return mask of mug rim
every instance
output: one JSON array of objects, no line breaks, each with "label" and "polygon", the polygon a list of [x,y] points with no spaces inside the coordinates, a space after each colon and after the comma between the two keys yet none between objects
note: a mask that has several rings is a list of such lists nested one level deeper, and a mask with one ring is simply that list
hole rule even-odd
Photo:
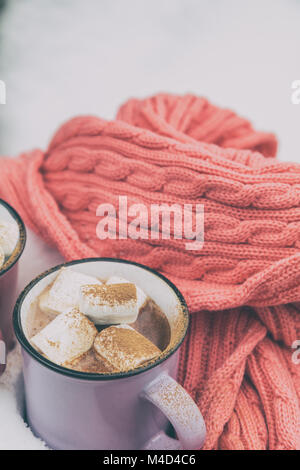
[{"label": "mug rim", "polygon": [[4,200],[0,198],[0,203],[9,213],[13,218],[18,225],[19,229],[19,236],[18,243],[15,248],[13,252],[0,270],[0,278],[15,265],[21,256],[24,250],[26,243],[27,235],[25,225],[22,219],[16,210],[9,204]]},{"label": "mug rim", "polygon": [[[166,360],[178,350],[186,336],[189,324],[189,311],[185,299],[179,290],[170,280],[160,273],[145,265],[120,258],[95,257],[69,261],[53,267],[42,273],[36,277],[23,289],[16,302],[13,313],[13,325],[16,337],[23,348],[35,360],[53,371],[72,378],[93,381],[101,381],[126,378],[134,376],[147,371],[157,366]],[[184,320],[183,332],[176,344],[164,355],[157,360],[145,366],[142,365],[130,371],[114,373],[95,373],[83,372],[67,368],[56,364],[40,354],[29,342],[24,333],[21,321],[21,311],[24,300],[33,287],[40,281],[49,275],[64,267],[72,266],[85,263],[94,262],[104,262],[102,261],[128,264],[136,266],[145,270],[156,276],[166,283],[174,292],[180,303]]]}]

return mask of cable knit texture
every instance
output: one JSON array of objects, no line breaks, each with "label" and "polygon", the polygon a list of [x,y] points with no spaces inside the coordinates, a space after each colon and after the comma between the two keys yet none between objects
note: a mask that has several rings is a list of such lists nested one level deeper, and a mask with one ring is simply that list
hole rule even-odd
[{"label": "cable knit texture", "polygon": [[[179,379],[195,400],[204,416],[208,432],[204,449],[300,449],[300,365],[293,364],[291,345],[300,335],[300,165],[293,163],[279,163],[275,158],[277,144],[274,135],[255,131],[249,122],[231,111],[218,108],[203,98],[161,94],[144,100],[131,99],[121,107],[115,121],[110,122],[91,116],[73,118],[61,127],[52,140],[46,152],[38,150],[25,154],[14,160],[0,159],[0,196],[16,207],[27,224],[49,243],[55,245],[67,260],[97,256],[119,257],[143,263],[162,272],[176,284],[185,296],[192,316],[190,331],[182,348]],[[113,203],[117,208],[119,195],[127,195],[129,204],[141,202],[148,206],[153,203],[202,203],[205,211],[205,242],[201,251],[187,251],[182,240],[99,240],[96,235],[96,208],[101,203]]]}]

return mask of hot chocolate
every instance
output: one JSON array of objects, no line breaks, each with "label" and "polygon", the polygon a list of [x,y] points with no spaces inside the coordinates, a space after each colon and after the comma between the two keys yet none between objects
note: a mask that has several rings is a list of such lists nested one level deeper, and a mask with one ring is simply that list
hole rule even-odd
[{"label": "hot chocolate", "polygon": [[86,275],[70,269],[61,268],[54,281],[33,302],[26,320],[26,333],[33,347],[52,362],[77,371],[102,374],[128,371],[157,359],[168,346],[170,341],[170,327],[166,316],[152,299],[148,297],[138,286],[128,280],[114,276],[108,279],[103,279]]}]

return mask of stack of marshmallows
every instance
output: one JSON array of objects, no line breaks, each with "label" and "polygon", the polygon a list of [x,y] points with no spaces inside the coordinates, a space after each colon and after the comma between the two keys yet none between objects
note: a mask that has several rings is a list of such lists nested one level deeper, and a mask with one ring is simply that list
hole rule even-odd
[{"label": "stack of marshmallows", "polygon": [[12,254],[16,247],[19,237],[19,230],[18,226],[15,222],[11,222],[0,220],[0,271],[3,266],[5,262]]},{"label": "stack of marshmallows", "polygon": [[54,319],[31,339],[33,345],[50,360],[59,365],[70,368],[74,362],[91,350],[115,372],[122,372],[136,368],[146,362],[156,358],[161,352],[154,344],[129,325],[136,321],[140,308],[146,303],[146,295],[139,287],[125,279],[117,277],[111,277],[104,283],[94,277],[66,268],[62,268],[50,288],[41,295],[39,301],[39,306],[42,312],[56,315]]}]

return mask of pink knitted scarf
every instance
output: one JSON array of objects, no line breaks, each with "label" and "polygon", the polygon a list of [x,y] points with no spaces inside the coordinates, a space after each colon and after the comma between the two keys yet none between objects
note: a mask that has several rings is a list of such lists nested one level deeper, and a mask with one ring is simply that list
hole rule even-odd
[{"label": "pink knitted scarf", "polygon": [[[208,431],[205,449],[300,449],[300,366],[292,361],[292,345],[300,336],[300,165],[293,163],[279,163],[274,157],[277,145],[273,135],[255,131],[248,122],[231,111],[217,108],[204,99],[190,95],[178,96],[161,94],[144,100],[130,100],[120,108],[116,120],[110,122],[91,116],[74,118],[59,129],[45,152],[38,150],[22,155],[17,159],[0,159],[0,195],[15,207],[27,224],[49,243],[56,246],[67,260],[85,257],[104,256],[124,258],[140,262],[161,271],[177,285],[186,298],[192,317],[190,331],[182,349],[179,379],[198,404],[204,416]],[[205,242],[201,251],[185,251],[184,240],[99,240],[96,235],[96,209],[101,202],[117,205],[119,195],[127,195],[129,203],[141,202],[148,206],[153,203],[202,203],[205,211]]]}]

